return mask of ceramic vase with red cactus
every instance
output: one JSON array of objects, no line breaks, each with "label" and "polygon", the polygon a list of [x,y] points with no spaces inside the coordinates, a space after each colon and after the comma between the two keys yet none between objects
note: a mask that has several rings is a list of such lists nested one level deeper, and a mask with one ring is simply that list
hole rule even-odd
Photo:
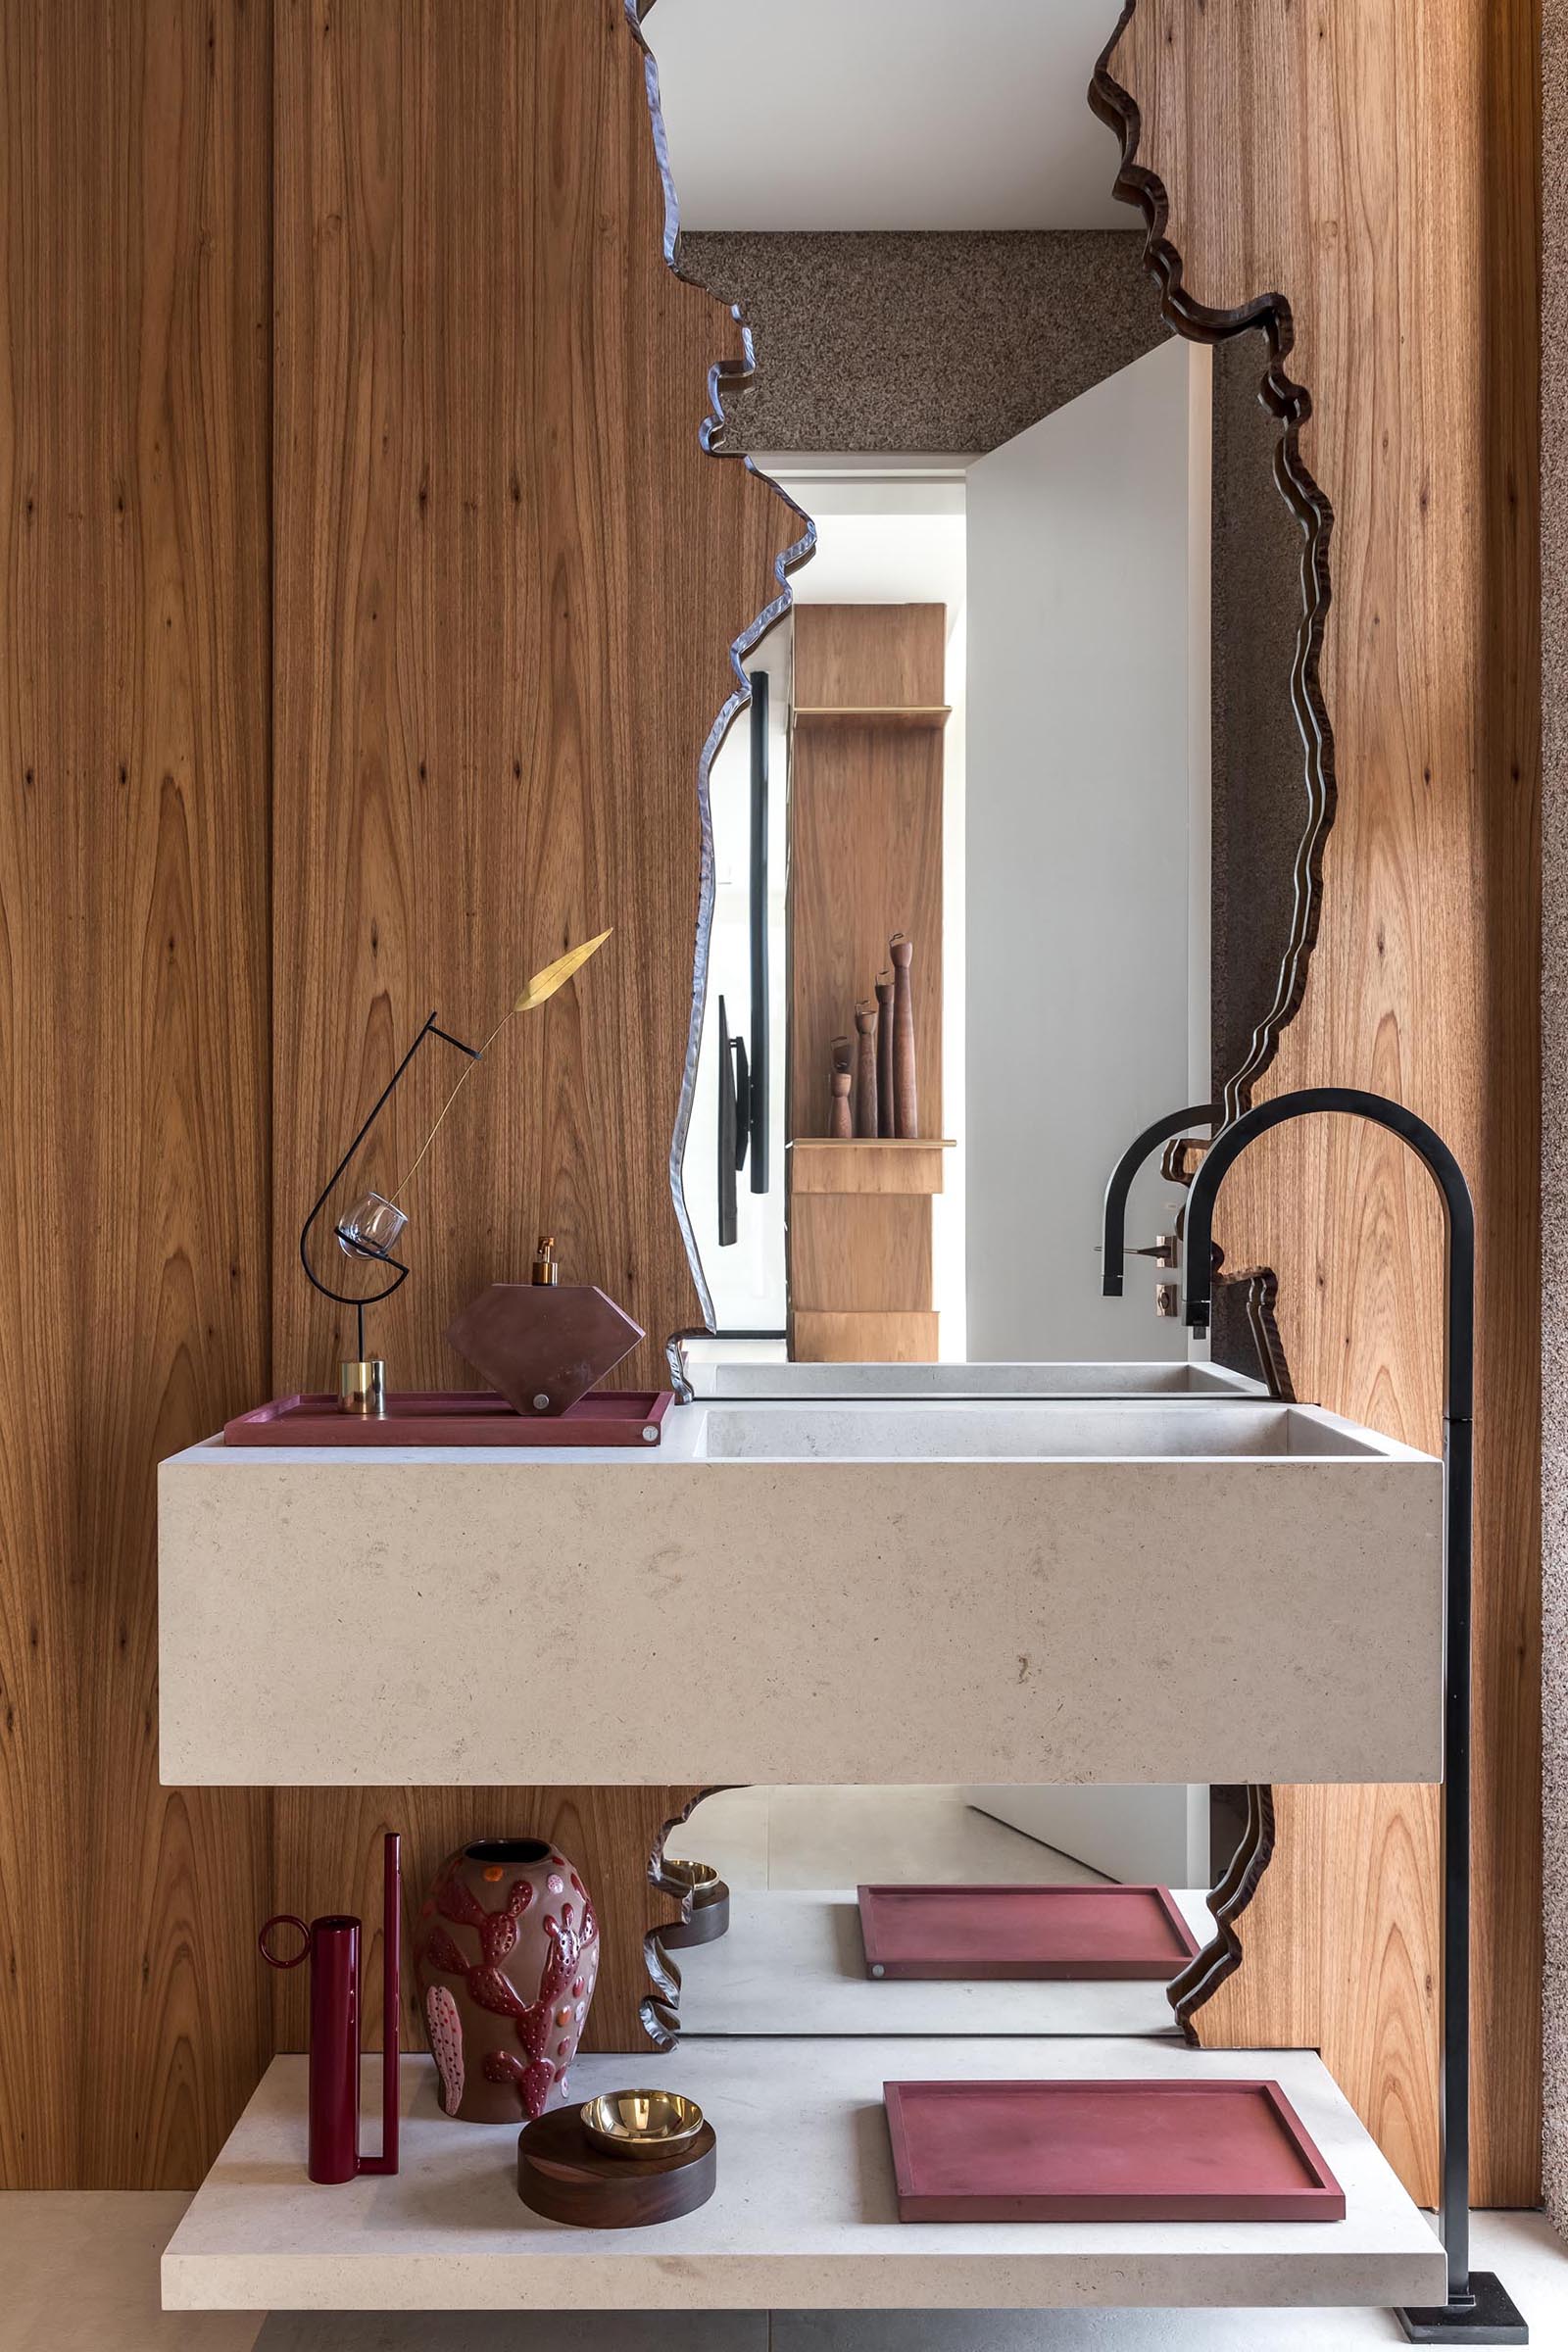
[{"label": "ceramic vase with red cactus", "polygon": [[444,1862],[416,1922],[413,1946],[418,1995],[438,2072],[442,2110],[463,2121],[500,2124],[535,2119],[568,2097],[567,2080],[591,2003],[599,1958],[598,1926],[591,1897],[574,1866],[546,1840],[484,1840],[461,1848]]}]

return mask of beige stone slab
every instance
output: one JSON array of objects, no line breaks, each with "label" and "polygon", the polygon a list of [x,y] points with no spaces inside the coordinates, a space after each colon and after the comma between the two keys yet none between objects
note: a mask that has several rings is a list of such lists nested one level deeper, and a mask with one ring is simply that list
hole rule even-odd
[{"label": "beige stone slab", "polygon": [[[330,2188],[312,2187],[303,2175],[306,2060],[275,2059],[170,2245],[162,2271],[169,2308],[679,2310],[1042,2308],[1054,2306],[1396,2304],[1440,2297],[1446,2273],[1439,2243],[1314,2053],[1195,2052],[1146,2040],[781,2040],[698,2042],[639,2062],[640,2078],[695,2095],[718,2132],[718,2184],[710,2203],[678,2221],[636,2231],[572,2230],[537,2219],[515,2198],[514,2132],[454,2123],[437,2112],[429,2061],[407,2064],[402,2171]],[[1276,2079],[1347,2193],[1347,2220],[1330,2224],[900,2224],[881,2088],[891,2079],[1089,2076]],[[571,2070],[582,2095],[625,2083],[625,2058],[594,2056]],[[367,2114],[379,2096],[378,2064],[366,2062]]]},{"label": "beige stone slab", "polygon": [[[569,1768],[600,1783],[1431,1781],[1440,1776],[1440,1471],[1421,1456],[1264,1450],[1278,1422],[1296,1444],[1343,1442],[1307,1416],[1187,1399],[1160,1406],[1038,1406],[1063,1448],[1074,1425],[1141,1415],[1172,1450],[1122,1459],[733,1459],[193,1448],[161,1467],[161,1773],[168,1784],[540,1784]],[[968,1405],[943,1405],[941,1427],[1021,1446],[1008,1406],[993,1439]],[[865,1408],[842,1408],[809,1442],[852,1447]],[[1235,1454],[1210,1459],[1204,1416],[1235,1431]],[[649,1694],[686,1690],[700,1662],[702,1705],[654,1704]],[[807,1417],[806,1407],[752,1405],[745,1414]]]},{"label": "beige stone slab", "polygon": [[[1064,1982],[872,1980],[867,1976],[856,1890],[749,1890],[732,1892],[729,1931],[721,1939],[680,1951],[682,2036],[851,2035],[856,2036],[1176,2036],[1177,2031],[1165,1987],[1159,1981]],[[1201,1893],[1183,1891],[1175,1897],[1200,1944],[1215,1933]]]},{"label": "beige stone slab", "polygon": [[[932,2313],[780,2313],[773,2323],[768,2352],[1385,2352],[1405,2340],[1391,2311],[1341,2307],[1337,2309],[1191,2311],[1185,2310]],[[1568,2256],[1540,2213],[1479,2212],[1472,2215],[1471,2251],[1477,2268],[1497,2273],[1531,2328],[1538,2352],[1568,2344]]]}]

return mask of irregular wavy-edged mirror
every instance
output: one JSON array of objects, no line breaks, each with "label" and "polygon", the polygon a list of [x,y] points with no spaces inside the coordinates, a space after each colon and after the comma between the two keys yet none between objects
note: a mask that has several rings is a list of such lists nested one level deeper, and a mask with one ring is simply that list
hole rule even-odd
[{"label": "irregular wavy-edged mirror", "polygon": [[[1130,1200],[1127,1297],[1102,1298],[1098,1241],[1104,1179],[1132,1136],[1176,1107],[1214,1101],[1250,1057],[1292,946],[1298,858],[1314,810],[1291,691],[1302,619],[1302,527],[1274,482],[1281,428],[1257,398],[1268,355],[1257,333],[1211,345],[1171,333],[1136,210],[1116,197],[1118,147],[1086,96],[1115,12],[1097,0],[1042,10],[992,0],[971,5],[662,0],[643,27],[657,58],[683,271],[744,309],[757,348],[752,384],[725,396],[725,447],[746,450],[816,522],[815,556],[794,576],[794,608],[746,660],[759,693],[715,756],[710,780],[715,885],[703,1035],[681,1178],[716,1333],[686,1349],[694,1383],[717,1391],[1040,1390],[1043,1366],[1071,1365],[1070,1386],[1198,1380],[1163,1260],[1182,1196],[1153,1157]],[[1248,1328],[1221,1324],[1220,1361],[1258,1371]]]}]

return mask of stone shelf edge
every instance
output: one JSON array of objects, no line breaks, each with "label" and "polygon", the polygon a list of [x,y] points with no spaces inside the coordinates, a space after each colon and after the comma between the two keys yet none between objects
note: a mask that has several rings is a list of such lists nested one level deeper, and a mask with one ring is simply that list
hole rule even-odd
[{"label": "stone shelf edge", "polygon": [[[670,2056],[636,2060],[635,2074],[698,2097],[719,2133],[718,2188],[710,2202],[685,2219],[637,2232],[572,2231],[536,2219],[515,2198],[515,2133],[456,2124],[438,2114],[429,2061],[405,2062],[403,2169],[397,2176],[315,2188],[304,2178],[306,2060],[276,2058],[170,2243],[162,2266],[167,2310],[818,2309],[1403,2305],[1440,2299],[1446,2271],[1438,2241],[1313,2052],[1193,2052],[1145,2039],[777,2039],[688,2041]],[[881,2091],[886,2079],[1093,2075],[1278,2080],[1348,2194],[1347,2220],[1333,2224],[900,2225]],[[572,2091],[584,2095],[627,2082],[627,2059],[598,2055],[573,2067]],[[362,2085],[368,2122],[379,2101],[379,2062],[367,2060]]]}]

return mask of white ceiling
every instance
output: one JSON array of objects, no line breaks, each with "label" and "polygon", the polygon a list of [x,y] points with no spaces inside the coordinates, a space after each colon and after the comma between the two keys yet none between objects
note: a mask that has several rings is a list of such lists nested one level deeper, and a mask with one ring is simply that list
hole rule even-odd
[{"label": "white ceiling", "polygon": [[1118,157],[1115,138],[1088,110],[1086,91],[1096,60],[1120,16],[1119,0],[657,0],[643,26],[659,65],[672,173],[685,228],[760,230],[1135,228],[1139,216],[1110,197]]}]

